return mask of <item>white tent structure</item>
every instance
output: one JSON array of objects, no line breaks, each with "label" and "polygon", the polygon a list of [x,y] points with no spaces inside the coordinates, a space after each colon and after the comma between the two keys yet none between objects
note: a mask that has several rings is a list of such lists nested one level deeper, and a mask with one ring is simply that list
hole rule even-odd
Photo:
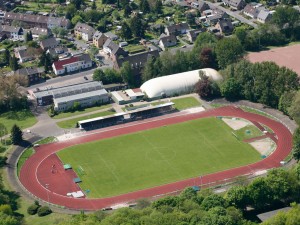
[{"label": "white tent structure", "polygon": [[158,98],[166,96],[182,95],[183,94],[190,93],[194,91],[195,84],[200,80],[199,71],[203,71],[206,76],[210,77],[211,80],[217,81],[222,80],[222,76],[215,70],[210,68],[204,68],[206,69],[195,70],[176,74],[159,77],[151,79],[145,82],[140,88],[149,98]]}]

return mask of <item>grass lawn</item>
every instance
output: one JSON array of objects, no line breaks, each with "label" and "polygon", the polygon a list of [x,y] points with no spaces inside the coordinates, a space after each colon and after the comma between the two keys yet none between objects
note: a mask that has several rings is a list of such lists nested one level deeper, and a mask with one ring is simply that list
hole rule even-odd
[{"label": "grass lawn", "polygon": [[193,97],[183,97],[185,98],[172,99],[171,101],[175,104],[175,108],[179,110],[181,110],[194,107],[201,106],[200,102],[196,99]]},{"label": "grass lawn", "polygon": [[111,115],[115,113],[116,112],[108,111],[102,111],[104,112],[95,113],[90,115],[79,117],[73,119],[67,120],[62,121],[57,123],[58,126],[62,128],[67,129],[75,128],[78,121],[94,118],[104,116]]},{"label": "grass lawn", "polygon": [[124,47],[124,49],[128,51],[128,52],[132,54],[145,51],[145,47],[141,45],[137,44],[139,45],[129,45]]},{"label": "grass lawn", "polygon": [[247,126],[235,131],[234,132],[234,133],[237,137],[239,140],[244,140],[256,137],[262,136],[263,134],[256,126],[252,125],[247,125]]},{"label": "grass lawn", "polygon": [[219,171],[252,163],[261,160],[260,154],[248,144],[237,140],[232,134],[232,129],[222,121],[215,118],[206,118],[186,122],[112,138],[79,145],[67,148],[57,153],[62,162],[71,164],[76,172],[80,165],[84,169],[84,174],[79,176],[83,181],[80,185],[83,190],[89,189],[91,191],[88,197],[95,198],[113,196],[160,185],[168,183]]},{"label": "grass lawn", "polygon": [[0,123],[4,124],[5,125],[9,133],[14,124],[17,124],[22,129],[33,126],[37,121],[37,120],[34,116],[30,111],[31,110],[22,110],[22,111],[15,112],[17,111],[12,111],[1,114],[0,115]]},{"label": "grass lawn", "polygon": [[80,115],[86,113],[92,112],[98,110],[105,109],[111,107],[111,104],[106,104],[108,105],[97,106],[83,109],[83,110],[73,112],[69,112],[61,113],[51,118],[55,119],[59,119],[66,118],[72,116]]}]

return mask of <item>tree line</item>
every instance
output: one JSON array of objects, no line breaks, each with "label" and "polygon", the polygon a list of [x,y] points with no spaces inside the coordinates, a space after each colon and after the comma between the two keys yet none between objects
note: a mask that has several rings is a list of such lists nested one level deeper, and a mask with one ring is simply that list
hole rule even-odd
[{"label": "tree line", "polygon": [[[110,214],[100,211],[87,215],[83,213],[73,216],[71,220],[59,222],[59,225],[71,225],[98,224],[105,225],[112,224],[116,225],[121,224],[144,224],[151,225],[157,224],[172,225],[176,224],[187,225],[226,225],[253,225],[258,223],[246,219],[248,213],[245,207],[250,206],[254,208],[256,213],[270,209],[270,210],[276,206],[288,205],[292,202],[299,201],[300,175],[300,166],[298,165],[290,170],[280,169],[274,169],[268,172],[267,176],[254,179],[251,183],[239,177],[236,181],[237,185],[230,188],[226,193],[221,195],[213,193],[211,189],[204,189],[199,192],[190,187],[185,189],[179,196],[170,196],[159,199],[151,203],[145,199],[138,200],[135,208],[127,208],[119,209]],[[291,212],[285,217],[285,221],[293,221],[299,217],[299,206],[294,206]],[[284,224],[282,223],[271,223],[267,221],[265,224]],[[272,222],[277,219],[271,219]]]}]

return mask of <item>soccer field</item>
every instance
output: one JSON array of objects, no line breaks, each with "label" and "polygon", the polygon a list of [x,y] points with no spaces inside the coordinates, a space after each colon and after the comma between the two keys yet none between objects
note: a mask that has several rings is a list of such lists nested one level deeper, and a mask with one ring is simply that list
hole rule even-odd
[{"label": "soccer field", "polygon": [[158,128],[135,133],[79,145],[67,148],[57,153],[62,162],[71,164],[76,173],[78,167],[82,167],[85,173],[79,177],[83,180],[80,185],[83,190],[90,190],[88,197],[93,198],[99,198],[113,196],[152,187],[185,179],[236,167],[249,164],[260,160],[260,154],[248,144],[237,140],[232,133],[232,129],[226,125],[223,121],[215,118],[205,118]]}]

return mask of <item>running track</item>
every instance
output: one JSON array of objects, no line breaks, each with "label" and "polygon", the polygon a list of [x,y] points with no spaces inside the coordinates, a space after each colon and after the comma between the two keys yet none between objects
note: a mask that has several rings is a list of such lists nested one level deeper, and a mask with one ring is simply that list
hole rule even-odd
[{"label": "running track", "polygon": [[[231,106],[227,106],[221,108],[209,110],[192,114],[181,115],[160,120],[151,121],[144,123],[126,127],[122,127],[118,129],[108,130],[100,133],[96,133],[85,136],[79,137],[66,141],[53,143],[40,146],[35,154],[26,161],[20,172],[20,181],[27,190],[39,198],[45,201],[49,199],[51,203],[64,206],[71,209],[83,210],[97,210],[117,204],[132,201],[141,198],[145,198],[172,192],[177,190],[181,190],[188,186],[198,185],[216,181],[233,178],[241,175],[250,174],[254,171],[264,170],[280,166],[280,162],[289,154],[292,148],[292,135],[288,129],[281,123],[259,115],[245,112],[238,108]],[[160,186],[112,197],[100,199],[89,199],[85,198],[79,199],[72,198],[55,193],[44,188],[40,183],[37,174],[38,169],[42,161],[60,150],[73,145],[103,139],[120,135],[158,127],[206,117],[214,117],[216,116],[227,116],[244,118],[251,121],[255,121],[271,128],[278,138],[276,150],[267,158],[253,164],[211,174],[203,176],[201,182],[199,177]]]}]

